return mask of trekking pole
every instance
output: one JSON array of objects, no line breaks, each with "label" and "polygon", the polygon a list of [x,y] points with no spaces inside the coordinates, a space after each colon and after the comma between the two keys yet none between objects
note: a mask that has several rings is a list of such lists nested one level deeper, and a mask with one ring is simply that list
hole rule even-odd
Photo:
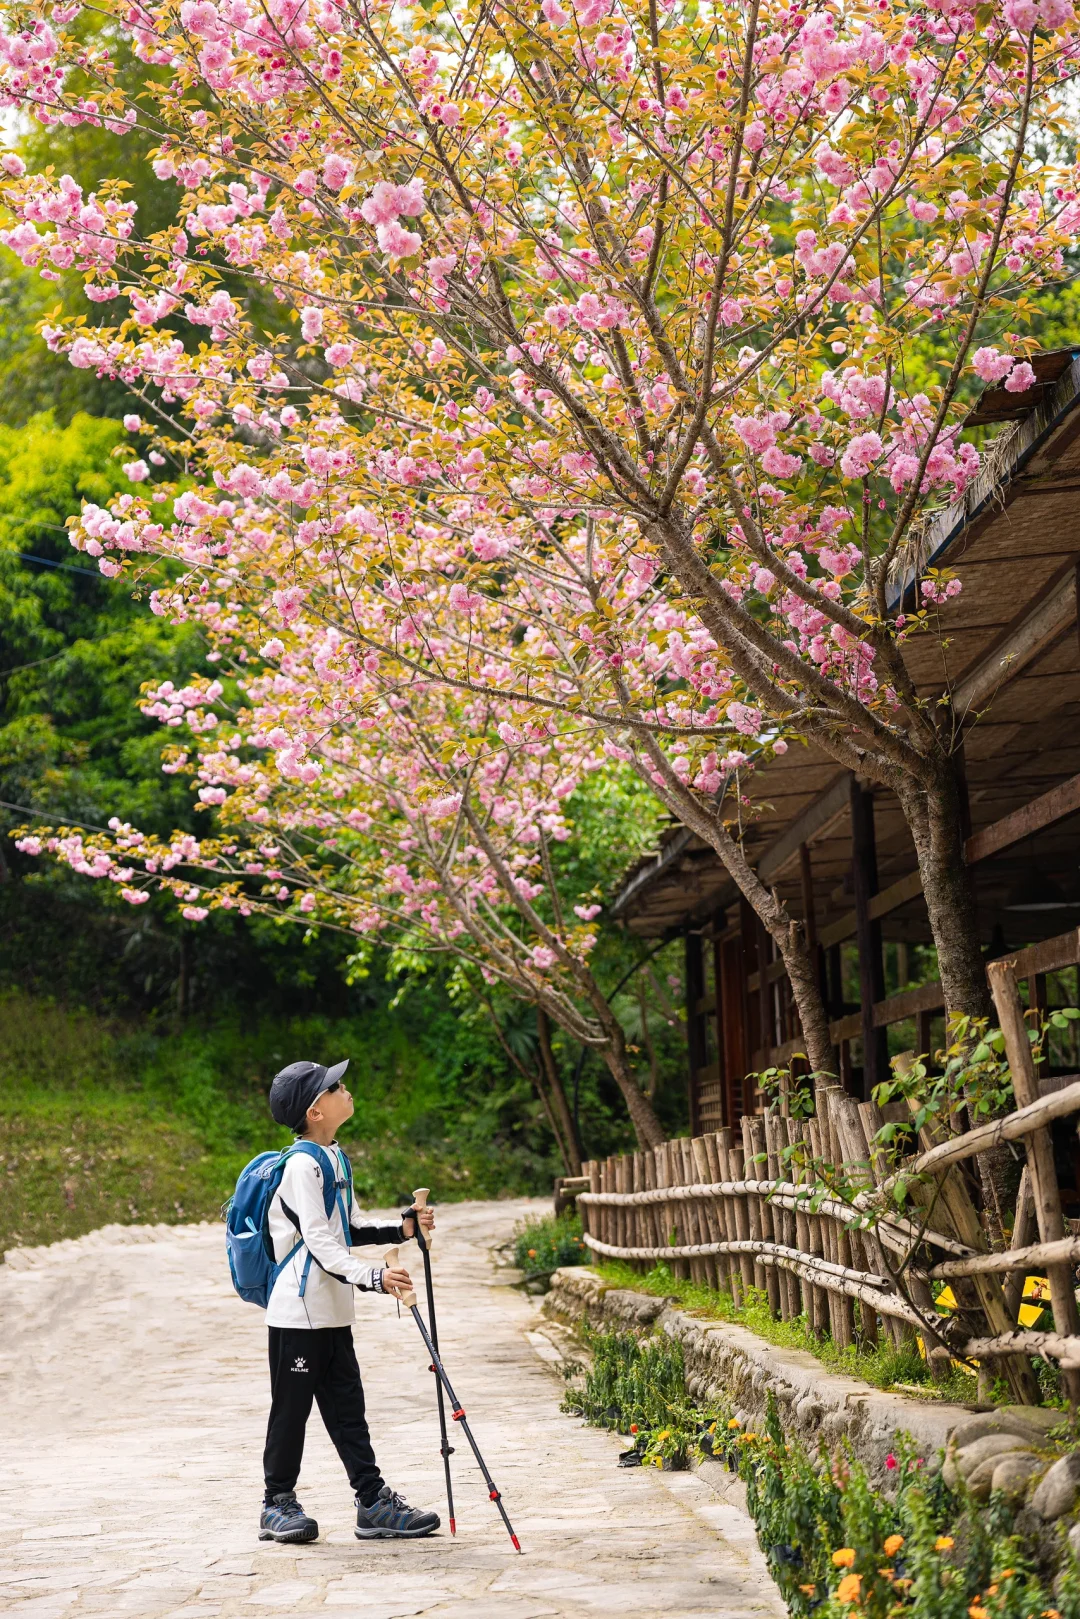
[{"label": "trekking pole", "polygon": [[[438,1354],[438,1337],[435,1312],[430,1254],[433,1239],[423,1231],[417,1215],[420,1210],[426,1207],[429,1193],[429,1188],[418,1188],[413,1193],[415,1238],[423,1256],[424,1264],[429,1327],[434,1350]],[[437,1401],[440,1430],[440,1451],[443,1459],[450,1531],[452,1536],[456,1536],[456,1525],[449,1457],[455,1452],[448,1442],[443,1385],[432,1364],[430,1369],[436,1376]]]},{"label": "trekking pole", "polygon": [[[520,1554],[521,1546],[503,1505],[501,1496],[488,1469],[467,1421],[465,1412],[454,1391],[417,1305],[415,1290],[402,1295],[401,1301],[412,1314],[430,1355],[433,1367],[451,1403],[451,1417],[460,1424],[487,1485],[489,1497],[495,1504],[515,1548]],[[384,1256],[384,1263],[389,1270],[399,1266],[399,1253],[396,1246],[387,1250]]]}]

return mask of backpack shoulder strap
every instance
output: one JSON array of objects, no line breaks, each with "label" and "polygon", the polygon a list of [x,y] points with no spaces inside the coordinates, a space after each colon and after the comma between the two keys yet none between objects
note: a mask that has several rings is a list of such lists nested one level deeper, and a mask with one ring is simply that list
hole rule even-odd
[{"label": "backpack shoulder strap", "polygon": [[336,1181],[336,1172],[329,1154],[325,1149],[315,1142],[300,1140],[285,1150],[287,1154],[300,1151],[315,1159],[322,1171],[323,1185],[324,1209],[328,1220],[333,1211],[337,1192]]}]

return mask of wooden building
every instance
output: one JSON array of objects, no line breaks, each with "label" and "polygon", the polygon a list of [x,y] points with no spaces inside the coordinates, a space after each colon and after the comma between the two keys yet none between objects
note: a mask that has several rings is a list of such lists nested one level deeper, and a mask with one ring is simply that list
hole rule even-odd
[{"label": "wooden building", "polygon": [[[1022,396],[989,389],[968,420],[1003,424],[984,455],[984,471],[962,498],[938,514],[924,534],[921,564],[955,570],[964,589],[941,610],[942,636],[915,636],[905,645],[905,658],[919,692],[933,699],[949,685],[962,743],[967,795],[966,855],[973,871],[980,930],[988,958],[1031,945],[1028,996],[1080,1005],[1075,966],[1080,915],[1080,348],[1036,357],[1037,386]],[[855,779],[819,750],[797,744],[746,779],[758,812],[746,832],[746,848],[761,879],[805,922],[818,957],[844,1084],[860,1096],[887,1073],[889,1049],[931,1051],[943,1042],[943,1014],[913,843],[893,795]],[[685,936],[692,1135],[732,1123],[755,1106],[744,1076],[786,1063],[801,1044],[788,983],[768,937],[711,850],[682,826],[669,829],[656,853],[631,868],[611,906],[612,917],[641,939]],[[913,591],[914,564],[894,583],[894,604]],[[1077,1070],[1076,1053],[1065,1053],[1056,1066]]]}]

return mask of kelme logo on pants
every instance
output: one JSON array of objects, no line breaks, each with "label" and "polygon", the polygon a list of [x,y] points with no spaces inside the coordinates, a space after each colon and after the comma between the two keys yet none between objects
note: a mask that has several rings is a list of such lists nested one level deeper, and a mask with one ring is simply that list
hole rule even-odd
[{"label": "kelme logo on pants", "polygon": [[306,1373],[308,1369],[305,1358],[301,1356],[297,1356],[291,1368],[292,1372]]}]

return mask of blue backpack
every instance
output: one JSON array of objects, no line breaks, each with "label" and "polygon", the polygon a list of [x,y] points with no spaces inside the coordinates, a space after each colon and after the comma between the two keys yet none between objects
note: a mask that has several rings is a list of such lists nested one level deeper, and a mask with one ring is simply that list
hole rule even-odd
[{"label": "blue backpack", "polygon": [[[352,1201],[351,1175],[339,1184],[329,1154],[315,1142],[298,1141],[281,1152],[268,1151],[258,1155],[241,1172],[233,1195],[225,1206],[226,1248],[233,1285],[240,1298],[266,1308],[278,1276],[304,1245],[301,1235],[284,1260],[276,1261],[269,1233],[269,1214],[272,1200],[280,1185],[288,1155],[299,1151],[315,1158],[322,1170],[325,1214],[329,1220],[337,1201],[340,1210],[346,1245],[350,1247],[348,1211]],[[312,1259],[309,1251],[305,1262],[298,1295],[304,1297]],[[342,1184],[348,1189],[348,1204],[342,1200]]]}]

